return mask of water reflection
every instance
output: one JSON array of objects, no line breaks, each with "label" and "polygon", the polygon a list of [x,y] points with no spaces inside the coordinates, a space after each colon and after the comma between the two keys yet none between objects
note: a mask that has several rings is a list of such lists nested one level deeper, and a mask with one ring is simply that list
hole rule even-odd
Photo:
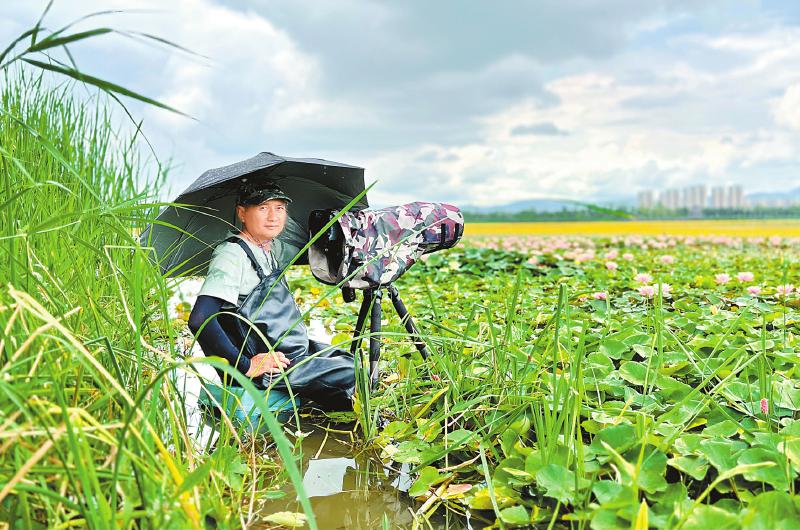
[{"label": "water reflection", "polygon": [[[421,505],[405,493],[414,481],[407,471],[407,467],[395,470],[386,467],[367,453],[358,451],[352,444],[349,437],[341,426],[325,425],[312,425],[313,432],[302,441],[303,456],[302,460],[303,484],[311,502],[320,530],[374,530],[383,528],[384,517],[388,520],[387,528],[413,529],[415,513]],[[419,528],[442,530],[472,529],[463,517],[448,513],[437,514],[431,517],[428,523],[420,521]],[[281,499],[270,501],[264,505],[264,515],[280,511],[303,512],[302,508],[297,500],[292,485],[288,483],[283,490],[288,494]]]}]

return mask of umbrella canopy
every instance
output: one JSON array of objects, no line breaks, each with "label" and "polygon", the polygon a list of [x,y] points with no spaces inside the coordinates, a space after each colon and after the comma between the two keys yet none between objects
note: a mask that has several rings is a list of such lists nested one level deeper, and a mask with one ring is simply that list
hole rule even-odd
[{"label": "umbrella canopy", "polygon": [[[162,272],[168,276],[205,275],[214,247],[225,238],[228,231],[240,229],[240,225],[235,212],[237,190],[243,181],[254,182],[275,182],[293,200],[288,208],[289,216],[285,228],[278,238],[295,254],[309,241],[308,222],[310,212],[315,209],[342,208],[364,190],[364,168],[316,158],[293,158],[262,152],[252,158],[205,172],[172,202],[186,206],[168,206],[159,213],[156,223],[150,225],[142,234],[140,240],[142,245],[154,247]],[[368,207],[366,195],[352,208],[361,209]],[[307,255],[302,255],[296,263],[307,263]]]}]

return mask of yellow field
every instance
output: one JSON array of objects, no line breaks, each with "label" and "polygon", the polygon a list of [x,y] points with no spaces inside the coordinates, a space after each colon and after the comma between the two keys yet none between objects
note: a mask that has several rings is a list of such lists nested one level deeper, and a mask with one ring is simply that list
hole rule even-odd
[{"label": "yellow field", "polygon": [[519,235],[576,235],[599,236],[630,235],[674,235],[697,236],[712,235],[745,237],[760,236],[774,236],[793,237],[800,236],[800,219],[794,220],[715,220],[643,221],[556,222],[485,223],[468,223],[465,227],[465,237],[476,236]]}]

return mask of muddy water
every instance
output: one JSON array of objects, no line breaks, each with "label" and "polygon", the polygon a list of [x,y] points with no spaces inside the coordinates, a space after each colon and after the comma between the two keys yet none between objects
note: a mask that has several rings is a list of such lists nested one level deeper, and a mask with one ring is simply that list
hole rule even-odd
[{"label": "muddy water", "polygon": [[[414,529],[415,513],[422,504],[409,497],[406,492],[413,482],[413,477],[406,473],[406,469],[390,469],[368,454],[358,452],[351,443],[348,434],[334,432],[330,429],[342,430],[353,426],[312,425],[313,432],[301,442],[303,449],[302,468],[304,489],[309,497],[320,530],[375,530],[383,528],[384,517],[388,522],[387,529]],[[427,522],[420,518],[418,529],[455,530],[482,528],[483,524],[472,525],[462,516],[447,512],[442,506]],[[283,498],[269,502],[264,507],[264,515],[280,511],[303,512],[290,483],[282,489],[286,494]]]}]

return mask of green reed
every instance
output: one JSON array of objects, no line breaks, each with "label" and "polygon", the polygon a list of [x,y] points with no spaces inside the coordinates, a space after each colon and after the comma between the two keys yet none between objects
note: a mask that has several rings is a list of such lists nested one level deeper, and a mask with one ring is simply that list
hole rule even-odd
[{"label": "green reed", "polygon": [[[146,249],[139,246],[137,235],[156,214],[158,204],[152,201],[166,174],[140,157],[137,140],[115,127],[105,100],[76,101],[69,85],[50,89],[41,78],[19,71],[5,74],[0,115],[0,171],[3,177],[0,199],[0,399],[0,519],[19,522],[21,528],[46,526],[129,527],[201,527],[213,520],[219,527],[239,527],[259,515],[254,511],[259,492],[270,485],[280,466],[274,461],[257,458],[263,447],[244,441],[242,431],[223,418],[219,442],[211,454],[196,448],[187,427],[185,397],[168,374],[182,368],[179,329],[170,319],[167,304],[171,290]],[[288,442],[261,398],[257,400],[290,476],[315,528]]]}]

